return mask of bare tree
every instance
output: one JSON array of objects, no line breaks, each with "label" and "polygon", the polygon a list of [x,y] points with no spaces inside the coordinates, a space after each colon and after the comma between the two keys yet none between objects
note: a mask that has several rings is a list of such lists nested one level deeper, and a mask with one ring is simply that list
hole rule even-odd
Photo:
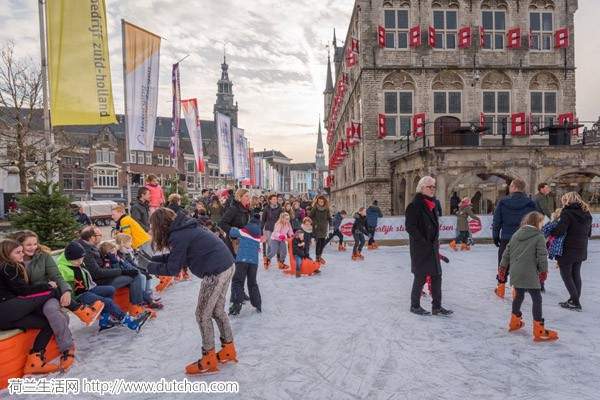
[{"label": "bare tree", "polygon": [[13,42],[7,42],[0,49],[0,145],[6,149],[6,160],[5,164],[0,164],[2,168],[18,168],[21,194],[28,194],[28,181],[42,176],[46,181],[51,180],[57,166],[55,162],[46,162],[49,155],[51,160],[56,160],[59,154],[68,149],[64,148],[49,148],[46,132],[41,129],[42,111],[41,107],[43,83],[39,64],[32,59],[18,59],[15,54],[15,47]]}]

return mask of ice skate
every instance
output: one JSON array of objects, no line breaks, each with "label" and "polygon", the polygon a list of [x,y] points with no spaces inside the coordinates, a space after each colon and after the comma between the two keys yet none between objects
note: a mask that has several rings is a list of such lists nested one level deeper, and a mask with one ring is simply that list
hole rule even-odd
[{"label": "ice skate", "polygon": [[519,313],[519,315],[513,314],[511,314],[511,318],[509,324],[509,330],[510,332],[515,331],[523,327],[524,323],[522,319],[522,314]]},{"label": "ice skate", "polygon": [[494,291],[497,296],[501,298],[504,298],[505,294],[505,284],[503,283],[498,283],[497,286]]},{"label": "ice skate", "polygon": [[226,363],[232,361],[238,363],[236,350],[233,342],[226,343],[221,338],[222,348],[217,354],[217,358],[220,363]]},{"label": "ice skate", "polygon": [[219,371],[218,366],[217,357],[215,353],[214,349],[207,351],[203,349],[202,354],[202,358],[195,362],[191,363],[187,365],[185,370],[187,374],[194,375],[198,374],[213,373]]},{"label": "ice skate", "polygon": [[534,321],[533,329],[534,341],[550,341],[558,339],[558,335],[556,331],[546,329],[544,324],[544,320],[539,321]]}]

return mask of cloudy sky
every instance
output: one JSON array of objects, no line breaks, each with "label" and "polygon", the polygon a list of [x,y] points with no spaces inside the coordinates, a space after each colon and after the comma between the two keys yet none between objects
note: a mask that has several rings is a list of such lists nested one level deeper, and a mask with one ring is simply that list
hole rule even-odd
[{"label": "cloudy sky", "polygon": [[[333,27],[337,29],[339,37],[344,38],[354,0],[198,0],[183,2],[176,0],[107,0],[111,61],[115,106],[118,112],[123,111],[120,19],[124,19],[167,38],[162,42],[159,111],[160,116],[170,116],[170,65],[186,55],[191,54],[181,65],[182,98],[198,97],[201,118],[211,119],[224,48],[226,46],[231,78],[234,82],[234,95],[240,106],[239,125],[245,129],[255,149],[276,148],[298,162],[314,161],[317,122],[322,109],[328,45],[331,41]],[[600,17],[600,0],[579,0],[579,9],[576,15],[577,113],[581,120],[596,120],[600,114],[600,42],[594,39],[598,33],[596,25]],[[9,40],[16,41],[18,56],[39,58],[39,41],[37,0],[0,0],[0,43]]]}]

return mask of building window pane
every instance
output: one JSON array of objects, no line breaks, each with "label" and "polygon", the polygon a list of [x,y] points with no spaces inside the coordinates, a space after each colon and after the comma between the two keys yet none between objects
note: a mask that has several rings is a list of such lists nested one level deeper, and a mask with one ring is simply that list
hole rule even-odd
[{"label": "building window pane", "polygon": [[411,117],[400,117],[400,136],[406,136],[408,132],[412,131],[411,130]]},{"label": "building window pane", "polygon": [[396,117],[388,117],[390,116],[386,117],[386,136],[396,136]]},{"label": "building window pane", "polygon": [[496,34],[495,37],[495,49],[503,49],[504,47],[504,35],[502,34]]},{"label": "building window pane", "polygon": [[384,14],[385,24],[385,28],[388,29],[395,29],[396,25],[395,10],[385,10]]},{"label": "building window pane", "polygon": [[434,28],[437,29],[444,29],[444,12],[442,11],[434,11],[433,14]]},{"label": "building window pane", "polygon": [[530,15],[530,29],[532,30],[539,31],[540,29],[540,14],[535,12],[532,12]]},{"label": "building window pane", "polygon": [[408,48],[408,33],[404,32],[400,32],[398,35],[398,48]]},{"label": "building window pane", "polygon": [[505,13],[502,11],[496,11],[494,14],[494,28],[497,30],[504,30],[505,28]]},{"label": "building window pane", "polygon": [[451,49],[456,47],[456,35],[454,34],[447,34],[447,41],[446,48]]},{"label": "building window pane", "polygon": [[394,32],[386,32],[386,45],[385,43],[386,48],[395,48],[394,39],[395,35]]},{"label": "building window pane", "polygon": [[508,92],[498,92],[497,111],[499,113],[508,113],[510,109],[510,93]]},{"label": "building window pane", "polygon": [[461,93],[459,92],[450,92],[449,95],[449,113],[461,113]]},{"label": "building window pane", "polygon": [[385,95],[385,113],[388,114],[393,114],[397,113],[397,93],[393,92],[386,92]]},{"label": "building window pane", "polygon": [[444,92],[435,92],[434,95],[434,113],[439,114],[447,113],[446,112],[446,93]]},{"label": "building window pane", "polygon": [[540,92],[532,92],[531,95],[531,112],[534,113],[541,113],[543,112],[542,103],[542,93]]},{"label": "building window pane", "polygon": [[552,31],[553,29],[553,20],[552,22],[553,17],[552,13],[543,13],[542,16],[542,29],[545,31]]},{"label": "building window pane", "polygon": [[403,114],[412,114],[413,110],[412,103],[412,92],[400,92],[400,113]]},{"label": "building window pane", "polygon": [[148,152],[147,154],[146,152],[146,164],[148,165],[152,165],[152,153]]},{"label": "building window pane", "polygon": [[446,14],[446,29],[453,30],[453,29],[457,29],[457,15],[456,11],[447,11]]},{"label": "building window pane", "polygon": [[506,11],[482,11],[482,24],[485,30],[484,41],[484,49],[495,50],[502,50],[504,47],[504,37],[506,33]]},{"label": "building window pane", "polygon": [[495,113],[496,109],[495,108],[495,93],[493,92],[484,92],[483,95],[483,112],[486,113]]},{"label": "building window pane", "polygon": [[409,10],[398,10],[398,28],[401,29],[408,29],[409,24],[408,11]]},{"label": "building window pane", "polygon": [[556,113],[556,93],[552,92],[548,92],[544,94],[544,112],[547,113]]},{"label": "building window pane", "polygon": [[489,11],[483,11],[482,14],[482,21],[484,29],[485,30],[492,30],[493,28],[493,13]]}]

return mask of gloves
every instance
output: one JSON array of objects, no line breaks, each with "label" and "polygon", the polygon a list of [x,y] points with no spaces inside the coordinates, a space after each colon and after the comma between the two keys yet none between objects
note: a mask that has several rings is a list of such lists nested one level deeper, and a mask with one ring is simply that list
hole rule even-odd
[{"label": "gloves", "polygon": [[506,282],[506,280],[507,268],[505,267],[500,266],[498,269],[498,280],[501,282]]},{"label": "gloves", "polygon": [[546,281],[548,272],[541,272],[538,274],[540,282],[541,283],[543,284]]},{"label": "gloves", "polygon": [[439,259],[445,263],[449,263],[450,260],[445,256],[440,254],[439,257]]},{"label": "gloves", "polygon": [[122,270],[122,275],[133,277],[137,276],[139,273],[139,271],[134,269],[130,269],[126,270]]},{"label": "gloves", "polygon": [[493,242],[496,247],[500,247],[500,239],[498,237],[494,237],[493,240]]},{"label": "gloves", "polygon": [[286,236],[284,234],[280,234],[282,235],[279,235],[278,239],[280,240],[278,241],[284,241],[286,240]]}]

